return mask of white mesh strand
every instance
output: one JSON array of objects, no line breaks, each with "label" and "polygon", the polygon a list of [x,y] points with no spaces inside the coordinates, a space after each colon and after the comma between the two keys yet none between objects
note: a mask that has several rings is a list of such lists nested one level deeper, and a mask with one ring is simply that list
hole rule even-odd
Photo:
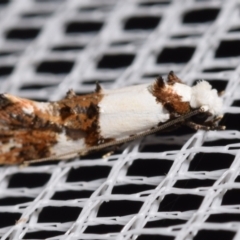
[{"label": "white mesh strand", "polygon": [[0,5],[0,63],[1,91],[37,100],[57,100],[64,96],[67,90],[71,88],[78,93],[91,92],[95,87],[95,82],[99,81],[104,88],[116,88],[128,85],[153,81],[158,74],[166,75],[170,70],[174,70],[187,84],[191,85],[198,79],[207,79],[220,90],[226,90],[223,96],[226,131],[194,132],[186,129],[152,136],[128,144],[106,159],[101,158],[103,153],[95,154],[79,159],[34,165],[24,168],[17,166],[0,166],[0,236],[4,239],[150,239],[209,239],[215,237],[219,239],[239,239],[240,210],[240,186],[239,181],[240,149],[240,86],[239,75],[240,51],[237,47],[240,43],[240,17],[238,0],[201,1],[187,0],[158,1],[70,0],[66,1],[28,0],[13,0]]}]

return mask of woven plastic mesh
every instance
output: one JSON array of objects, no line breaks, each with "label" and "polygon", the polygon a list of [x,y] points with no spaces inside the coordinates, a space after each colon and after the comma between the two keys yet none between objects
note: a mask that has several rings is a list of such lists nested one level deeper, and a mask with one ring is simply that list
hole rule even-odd
[{"label": "woven plastic mesh", "polygon": [[18,166],[0,166],[0,236],[4,239],[130,239],[175,239],[179,240],[218,239],[227,240],[240,238],[240,82],[240,16],[238,0],[213,1],[175,0],[128,0],[123,1],[103,0],[71,0],[67,1],[49,0],[1,0],[0,5],[0,87],[1,91],[36,100],[56,100],[62,98],[68,89],[73,88],[79,94],[94,91],[96,80],[105,88],[117,88],[128,85],[150,82],[160,74],[164,76],[172,69],[188,84],[192,85],[197,79],[205,79],[220,91],[224,91],[224,117],[221,123],[227,126],[227,131],[194,131],[184,128],[171,132],[156,134],[123,146],[107,159],[102,159],[103,152],[89,155],[80,159],[37,164],[22,168]]}]

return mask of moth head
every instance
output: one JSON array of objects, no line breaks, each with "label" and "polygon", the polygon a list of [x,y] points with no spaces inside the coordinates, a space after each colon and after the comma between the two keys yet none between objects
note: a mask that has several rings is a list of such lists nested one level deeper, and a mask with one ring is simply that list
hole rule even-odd
[{"label": "moth head", "polygon": [[192,89],[191,97],[190,102],[190,106],[193,108],[198,108],[202,106],[206,106],[208,108],[208,112],[213,115],[217,115],[221,113],[222,111],[222,99],[220,98],[216,89],[212,89],[212,86],[206,81],[202,80],[197,83],[197,85],[193,86]]}]

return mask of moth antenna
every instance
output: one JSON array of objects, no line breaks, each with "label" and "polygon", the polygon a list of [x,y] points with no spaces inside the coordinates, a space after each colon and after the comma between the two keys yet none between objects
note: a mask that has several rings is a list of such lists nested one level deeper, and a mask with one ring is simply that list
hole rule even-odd
[{"label": "moth antenna", "polygon": [[102,88],[98,81],[96,83],[95,93],[100,93],[102,89]]},{"label": "moth antenna", "polygon": [[169,85],[173,85],[177,82],[178,83],[182,83],[182,81],[177,77],[173,71],[170,71],[167,78],[167,82]]},{"label": "moth antenna", "polygon": [[73,89],[70,89],[66,94],[66,98],[70,99],[76,96],[75,91],[74,93]]}]

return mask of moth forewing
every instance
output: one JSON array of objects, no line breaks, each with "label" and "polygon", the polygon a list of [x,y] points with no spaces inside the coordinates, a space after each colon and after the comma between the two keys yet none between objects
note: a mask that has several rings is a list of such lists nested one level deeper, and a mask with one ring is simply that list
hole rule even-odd
[{"label": "moth forewing", "polygon": [[[101,144],[87,148],[83,149],[79,149],[78,151],[69,152],[65,154],[54,156],[52,157],[33,160],[25,161],[24,164],[26,165],[30,164],[35,163],[52,160],[67,160],[74,157],[87,155],[89,153],[93,151],[96,151],[117,145],[118,145],[129,142],[129,141],[133,141],[139,138],[155,133],[168,128],[174,125],[179,123],[183,124],[188,123],[188,119],[198,114],[200,114],[208,111],[208,107],[206,106],[201,106],[203,107],[194,110],[186,114],[176,118],[172,120],[170,120],[151,129],[135,135],[106,143]],[[226,127],[222,126],[217,126],[217,129],[223,130]],[[195,126],[192,128],[196,129]]]},{"label": "moth forewing", "polygon": [[[196,86],[191,87],[185,84],[172,72],[170,72],[165,82],[162,77],[157,78],[153,83],[127,87],[114,90],[104,90],[98,84],[95,92],[81,96],[76,95],[72,90],[67,93],[66,97],[59,101],[42,103],[20,98],[7,94],[0,94],[0,164],[34,163],[38,158],[39,161],[59,159],[67,159],[111,146],[118,145],[172,126],[176,126],[184,124],[197,129],[203,129],[207,130],[222,129],[218,124],[219,120],[218,115],[221,111],[222,107],[222,100],[218,95],[216,90],[212,88],[210,84],[205,81],[198,82]],[[204,115],[203,121],[195,121],[195,117]]]}]

